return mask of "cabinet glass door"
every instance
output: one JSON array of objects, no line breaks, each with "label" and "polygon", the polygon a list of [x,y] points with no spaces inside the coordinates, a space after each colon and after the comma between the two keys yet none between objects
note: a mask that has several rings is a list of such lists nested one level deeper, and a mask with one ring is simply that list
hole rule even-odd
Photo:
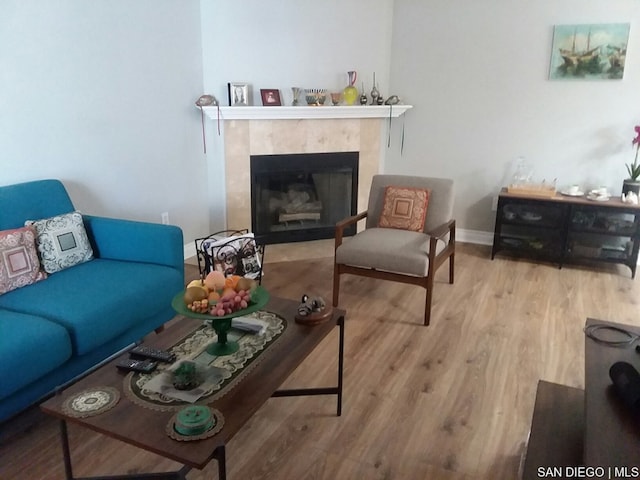
[{"label": "cabinet glass door", "polygon": [[605,208],[585,207],[574,207],[571,213],[567,251],[570,257],[579,258],[606,260],[624,263],[632,257],[636,240],[635,236],[638,225],[637,214]]},{"label": "cabinet glass door", "polygon": [[562,228],[563,218],[566,218],[563,206],[551,203],[533,203],[514,200],[504,202],[499,212],[501,216],[501,223],[499,243],[501,249],[520,251],[543,256],[560,257],[562,252]]}]

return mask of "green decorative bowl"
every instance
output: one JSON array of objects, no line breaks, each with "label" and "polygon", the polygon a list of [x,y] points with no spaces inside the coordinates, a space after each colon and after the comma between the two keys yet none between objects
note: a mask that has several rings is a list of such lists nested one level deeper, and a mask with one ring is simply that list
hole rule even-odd
[{"label": "green decorative bowl", "polygon": [[182,435],[189,436],[200,435],[212,428],[215,424],[215,418],[208,407],[199,405],[193,405],[181,409],[177,414],[174,426],[175,431]]}]

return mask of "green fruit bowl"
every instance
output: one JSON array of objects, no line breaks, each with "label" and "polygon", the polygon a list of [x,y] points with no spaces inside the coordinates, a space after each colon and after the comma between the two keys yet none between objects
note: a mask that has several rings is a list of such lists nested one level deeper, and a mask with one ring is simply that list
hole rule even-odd
[{"label": "green fruit bowl", "polygon": [[[197,318],[207,320],[220,320],[231,319],[238,316],[242,316],[259,310],[267,304],[269,300],[269,293],[263,287],[259,286],[251,293],[250,302],[247,308],[236,311],[224,316],[218,316],[207,313],[199,313],[189,310],[183,300],[184,295],[184,291],[180,292],[173,297],[172,304],[172,308],[179,314],[192,318]],[[217,301],[210,301],[209,305],[215,305]]]},{"label": "green fruit bowl", "polygon": [[[194,312],[188,309],[184,301],[184,291],[180,292],[174,296],[172,303],[172,307],[177,313],[190,318],[212,321],[212,325],[217,335],[217,341],[209,345],[206,352],[215,356],[229,355],[235,352],[240,348],[236,341],[228,341],[227,334],[231,326],[231,320],[236,317],[246,315],[258,311],[268,303],[269,299],[269,294],[263,287],[259,286],[251,293],[249,306],[248,307],[223,316],[217,316],[209,314]],[[215,301],[209,304],[215,305]]]}]

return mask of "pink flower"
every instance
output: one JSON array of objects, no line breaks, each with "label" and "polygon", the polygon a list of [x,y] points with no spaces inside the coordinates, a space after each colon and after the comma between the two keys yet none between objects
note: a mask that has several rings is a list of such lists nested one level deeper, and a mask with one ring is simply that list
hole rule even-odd
[{"label": "pink flower", "polygon": [[626,164],[626,167],[629,174],[629,178],[634,181],[638,181],[640,177],[640,165],[638,162],[638,158],[640,150],[640,125],[633,127],[636,133],[636,137],[632,140],[632,146],[635,146],[636,150],[633,164]]}]

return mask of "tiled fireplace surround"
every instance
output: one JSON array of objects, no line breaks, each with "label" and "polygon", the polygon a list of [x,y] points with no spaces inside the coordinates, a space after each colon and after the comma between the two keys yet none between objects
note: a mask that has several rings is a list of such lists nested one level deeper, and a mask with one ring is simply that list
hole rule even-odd
[{"label": "tiled fireplace surround", "polygon": [[[225,172],[227,229],[249,228],[251,223],[250,155],[258,155],[359,151],[358,202],[357,211],[361,212],[366,209],[372,177],[382,169],[383,147],[390,118],[394,121],[411,109],[411,105],[384,106],[336,106],[226,107],[203,107],[204,114],[214,123],[221,121],[224,126],[223,140],[220,151],[224,152]],[[333,239],[288,244],[270,244],[266,262],[333,256]]]},{"label": "tiled fireplace surround", "polygon": [[367,202],[372,176],[379,172],[381,163],[381,136],[383,128],[383,118],[332,118],[330,119],[268,119],[246,120],[224,120],[224,153],[225,159],[227,228],[232,229],[246,228],[251,226],[250,155],[340,152],[359,151],[358,212],[366,209]]}]

